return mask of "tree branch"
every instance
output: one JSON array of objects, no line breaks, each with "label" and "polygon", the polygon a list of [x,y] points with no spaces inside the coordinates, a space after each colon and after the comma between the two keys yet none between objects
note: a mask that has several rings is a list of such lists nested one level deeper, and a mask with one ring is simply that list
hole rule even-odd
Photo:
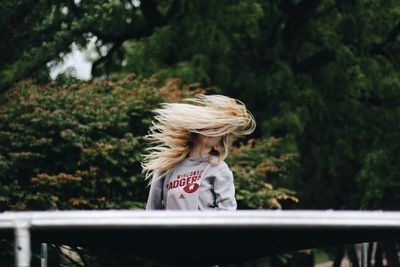
[{"label": "tree branch", "polygon": [[[46,65],[50,61],[59,53],[67,50],[69,46],[75,39],[75,35],[73,34],[58,33],[58,35],[53,39],[58,40],[50,44],[44,44],[40,47],[33,48],[30,53],[26,53],[26,56],[22,56],[20,59],[12,64],[6,69],[0,71],[0,92],[7,90],[15,83],[24,78],[29,76],[40,68]],[[55,51],[50,53],[49,51]]]},{"label": "tree branch", "polygon": [[123,42],[117,42],[113,44],[112,48],[108,51],[106,55],[98,59],[92,64],[92,68],[91,72],[92,76],[97,76],[98,73],[95,72],[98,71],[98,67],[102,64],[106,63],[112,56],[122,45]]}]

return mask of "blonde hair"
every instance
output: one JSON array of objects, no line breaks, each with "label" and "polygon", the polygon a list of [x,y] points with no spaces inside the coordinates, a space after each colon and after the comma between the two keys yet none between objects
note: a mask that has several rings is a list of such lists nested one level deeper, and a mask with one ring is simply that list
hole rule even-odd
[{"label": "blonde hair", "polygon": [[149,153],[145,155],[142,164],[142,173],[146,173],[146,179],[153,176],[162,177],[168,174],[171,170],[188,156],[191,150],[196,134],[207,136],[222,136],[221,140],[208,157],[208,161],[212,163],[211,156],[217,156],[218,161],[223,160],[228,156],[233,136],[238,136],[247,135],[253,132],[256,126],[255,120],[253,116],[246,108],[244,103],[236,99],[221,95],[199,95],[195,98],[189,98],[183,99],[183,103],[162,103],[160,108],[153,111],[156,115],[149,132],[143,139],[151,141],[154,146],[146,149]]}]

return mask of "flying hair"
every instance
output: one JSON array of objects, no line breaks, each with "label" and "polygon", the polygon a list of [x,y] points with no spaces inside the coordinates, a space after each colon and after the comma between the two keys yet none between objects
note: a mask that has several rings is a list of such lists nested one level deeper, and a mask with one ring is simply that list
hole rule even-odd
[{"label": "flying hair", "polygon": [[210,153],[208,160],[211,163],[215,162],[212,157],[217,158],[218,162],[225,159],[228,156],[233,136],[241,136],[250,134],[255,130],[256,124],[254,117],[246,108],[244,103],[236,99],[221,95],[198,95],[198,97],[182,99],[182,103],[161,103],[161,107],[154,110],[155,116],[148,133],[143,139],[151,142],[152,146],[146,149],[149,154],[143,155],[142,168],[142,173],[145,173],[146,179],[153,177],[163,177],[189,155],[195,138],[198,134],[211,137],[218,136],[222,137],[220,142]]}]

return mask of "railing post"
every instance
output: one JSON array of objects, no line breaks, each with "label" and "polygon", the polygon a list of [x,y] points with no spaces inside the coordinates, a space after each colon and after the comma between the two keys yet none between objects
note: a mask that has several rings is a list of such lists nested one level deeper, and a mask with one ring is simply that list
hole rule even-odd
[{"label": "railing post", "polygon": [[368,243],[364,242],[365,243],[361,243],[361,267],[368,267]]},{"label": "railing post", "polygon": [[47,267],[48,254],[47,251],[47,243],[42,243],[41,246],[41,267]]},{"label": "railing post", "polygon": [[30,237],[29,227],[27,223],[18,223],[16,224],[15,233],[15,266],[18,267],[30,267],[31,252],[31,248]]}]

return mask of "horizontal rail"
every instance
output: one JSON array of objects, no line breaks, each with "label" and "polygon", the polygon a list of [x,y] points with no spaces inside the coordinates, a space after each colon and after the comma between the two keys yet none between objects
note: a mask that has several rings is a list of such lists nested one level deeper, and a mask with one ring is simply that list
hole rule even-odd
[{"label": "horizontal rail", "polygon": [[[210,243],[227,242],[226,248],[220,250],[220,255],[215,255],[210,260],[216,261],[234,257],[246,258],[246,254],[257,256],[303,248],[307,248],[331,244],[359,243],[381,238],[400,237],[400,212],[374,211],[292,210],[249,210],[227,211],[156,211],[134,210],[93,210],[81,211],[50,211],[8,212],[0,213],[0,236],[5,231],[14,231],[15,241],[16,267],[29,266],[31,241],[48,243],[79,245],[91,247],[96,246],[100,243],[109,244],[116,250],[129,248],[136,253],[140,253],[144,255],[153,248],[154,244],[162,242],[172,237],[190,243],[192,247],[182,246],[180,242],[169,244],[168,250],[179,246],[181,258],[191,254],[184,250],[202,249]],[[231,242],[233,234],[238,244],[251,244],[244,248],[238,246]],[[96,236],[100,236],[107,242],[98,242]]]},{"label": "horizontal rail", "polygon": [[19,222],[23,222],[31,228],[72,227],[87,226],[94,228],[108,226],[146,227],[151,226],[165,227],[172,226],[221,226],[226,227],[245,226],[288,227],[292,226],[311,227],[319,226],[326,227],[336,227],[340,226],[347,227],[383,227],[400,228],[400,212],[368,211],[308,211],[292,210],[288,211],[276,210],[252,210],[207,212],[175,211],[111,210],[91,210],[89,211],[48,211],[26,212],[10,212],[0,213],[0,228],[14,228]]}]

